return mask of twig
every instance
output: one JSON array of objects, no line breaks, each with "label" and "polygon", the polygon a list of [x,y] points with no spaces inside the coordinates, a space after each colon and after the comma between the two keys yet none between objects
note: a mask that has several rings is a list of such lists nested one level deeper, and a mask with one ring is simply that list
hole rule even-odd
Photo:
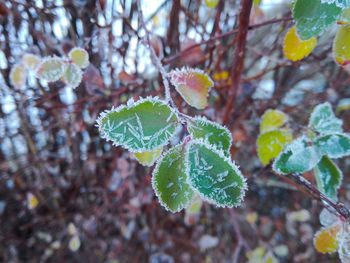
[{"label": "twig", "polygon": [[233,209],[229,209],[230,214],[233,227],[236,234],[238,240],[238,244],[241,244],[245,249],[245,250],[249,251],[251,250],[249,246],[243,237],[240,231],[240,230],[236,217],[235,213]]},{"label": "twig", "polygon": [[230,115],[232,111],[232,106],[236,99],[238,89],[239,89],[241,78],[241,76],[244,64],[246,45],[247,39],[246,41],[249,26],[249,22],[250,14],[253,2],[253,0],[242,0],[242,7],[240,13],[239,20],[238,37],[233,58],[233,62],[231,72],[231,76],[232,84],[228,92],[228,100],[225,107],[223,119],[223,123],[226,124]]}]

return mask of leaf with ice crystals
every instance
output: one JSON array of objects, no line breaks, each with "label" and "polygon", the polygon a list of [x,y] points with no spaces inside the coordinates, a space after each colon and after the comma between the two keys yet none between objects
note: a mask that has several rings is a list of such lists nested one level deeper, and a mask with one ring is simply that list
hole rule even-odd
[{"label": "leaf with ice crystals", "polygon": [[47,57],[37,66],[36,73],[38,78],[41,79],[45,80],[49,82],[53,82],[59,80],[64,74],[66,70],[66,64],[61,58],[57,57]]},{"label": "leaf with ice crystals", "polygon": [[297,61],[302,59],[310,54],[315,47],[317,43],[317,39],[315,38],[311,38],[308,40],[304,40],[306,41],[301,40],[296,32],[296,31],[295,27],[292,27],[287,33],[284,39],[283,46],[283,52],[286,58],[293,61]]},{"label": "leaf with ice crystals", "polygon": [[260,133],[262,134],[269,131],[275,130],[279,128],[288,121],[288,117],[284,112],[277,110],[273,110],[269,109],[263,114],[262,119],[260,125]]},{"label": "leaf with ice crystals", "polygon": [[327,134],[339,132],[342,132],[342,127],[343,121],[337,118],[336,118],[332,110],[332,108],[329,102],[325,102],[325,103],[320,104],[315,107],[310,117],[309,123],[309,127],[323,134]]},{"label": "leaf with ice crystals", "polygon": [[198,109],[204,109],[207,105],[207,96],[209,91],[212,87],[214,83],[208,75],[202,71],[198,69],[186,68],[185,67],[180,70],[178,69],[169,72],[172,84],[174,85],[176,89],[187,103],[192,106]]},{"label": "leaf with ice crystals", "polygon": [[315,247],[318,252],[323,253],[331,253],[335,252],[338,248],[339,242],[337,238],[337,234],[338,234],[341,228],[339,224],[334,224],[334,225],[327,227],[323,228],[317,232],[316,233],[313,242]]},{"label": "leaf with ice crystals", "polygon": [[187,182],[187,176],[185,162],[185,154],[183,150],[183,145],[181,144],[166,152],[159,160],[153,172],[152,183],[153,188],[159,200],[160,204],[168,210],[173,212],[177,212],[181,210],[187,206],[194,196],[194,192],[190,186]]},{"label": "leaf with ice crystals", "polygon": [[148,97],[144,99],[142,98],[135,103],[132,99],[127,102],[127,105],[122,105],[115,109],[101,113],[97,121],[97,124],[102,138],[112,141],[115,146],[121,146],[132,152],[140,152],[151,151],[162,146],[166,145],[173,136],[178,126],[178,117],[171,107],[156,97]]},{"label": "leaf with ice crystals", "polygon": [[350,227],[348,223],[344,223],[343,227],[339,233],[339,247],[338,249],[339,257],[342,263],[349,263],[350,261]]},{"label": "leaf with ice crystals", "polygon": [[337,133],[339,134],[331,134],[317,137],[314,141],[314,145],[318,147],[321,151],[324,154],[331,158],[339,158],[350,155],[350,136],[347,134],[341,133]]},{"label": "leaf with ice crystals", "polygon": [[297,33],[301,40],[307,40],[316,37],[320,34],[332,24],[337,21],[341,14],[342,8],[338,7],[335,3],[330,4],[326,3],[322,3],[321,0],[296,0],[292,10],[294,20],[296,21],[296,25]]},{"label": "leaf with ice crystals", "polygon": [[22,61],[25,67],[29,70],[35,70],[39,64],[41,60],[42,59],[38,56],[33,54],[28,53],[24,53],[22,57]]},{"label": "leaf with ice crystals", "polygon": [[336,202],[337,200],[337,190],[339,187],[341,183],[342,179],[342,173],[340,169],[336,166],[336,164],[331,161],[327,156],[323,156],[321,160],[317,165],[314,170],[314,172],[318,189],[332,200]]},{"label": "leaf with ice crystals", "polygon": [[195,139],[187,143],[186,150],[187,161],[186,166],[188,177],[188,182],[203,199],[212,202],[221,207],[231,207],[240,205],[241,202],[245,194],[247,187],[245,179],[235,164],[228,158],[224,155],[223,151],[218,150],[212,145],[202,139]]},{"label": "leaf with ice crystals", "polygon": [[335,5],[341,8],[343,8],[350,7],[350,0],[321,0],[322,3],[333,4],[337,4]]},{"label": "leaf with ice crystals", "polygon": [[287,143],[290,143],[292,140],[292,135],[290,130],[288,129],[284,129],[286,130],[280,130],[270,131],[260,135],[257,140],[257,150],[260,161],[265,165],[269,163],[273,158],[277,157]]},{"label": "leaf with ice crystals", "polygon": [[10,73],[10,81],[13,86],[20,89],[25,87],[26,85],[27,76],[27,72],[25,67],[24,64],[20,63],[13,66]]},{"label": "leaf with ice crystals", "polygon": [[321,225],[326,227],[332,225],[338,221],[340,222],[340,220],[337,216],[330,212],[326,209],[324,208],[321,212],[319,216],[320,221]]},{"label": "leaf with ice crystals", "polygon": [[316,166],[322,157],[322,154],[318,148],[312,145],[310,145],[311,141],[304,137],[302,137],[295,140],[284,149],[275,160],[273,164],[273,169],[278,173],[284,174],[295,173],[303,173],[312,169]]},{"label": "leaf with ice crystals", "polygon": [[88,53],[85,49],[76,47],[70,51],[68,55],[71,61],[79,67],[82,68],[86,68],[89,64],[89,57]]},{"label": "leaf with ice crystals", "polygon": [[333,56],[335,60],[339,65],[344,66],[345,66],[350,63],[350,25],[342,25],[340,26],[339,26],[338,30],[333,42]]},{"label": "leaf with ice crystals", "polygon": [[220,0],[205,0],[206,5],[211,8],[215,8],[219,1]]},{"label": "leaf with ice crystals", "polygon": [[210,121],[204,117],[197,116],[188,121],[188,130],[192,138],[197,139],[202,138],[206,140],[211,144],[216,146],[217,149],[224,151],[226,156],[230,156],[230,150],[232,143],[232,136],[230,132],[226,127],[222,126],[215,122]]},{"label": "leaf with ice crystals", "polygon": [[63,76],[63,80],[67,86],[74,88],[78,87],[82,80],[82,71],[78,66],[73,63],[70,63],[67,67],[67,68]]},{"label": "leaf with ice crystals", "polygon": [[148,151],[144,152],[134,153],[134,154],[136,158],[142,165],[147,166],[152,166],[154,163],[158,158],[162,152],[163,148],[163,146],[152,151]]}]

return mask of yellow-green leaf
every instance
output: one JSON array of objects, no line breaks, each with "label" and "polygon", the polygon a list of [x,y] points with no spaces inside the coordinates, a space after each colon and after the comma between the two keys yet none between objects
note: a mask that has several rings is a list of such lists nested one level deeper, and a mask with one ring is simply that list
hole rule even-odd
[{"label": "yellow-green leaf", "polygon": [[281,111],[277,110],[273,110],[269,109],[263,114],[262,119],[260,125],[260,132],[261,134],[269,131],[275,130],[279,128],[288,121],[288,116],[284,113]]},{"label": "yellow-green leaf", "polygon": [[25,66],[21,63],[13,66],[10,73],[10,80],[12,85],[20,89],[25,87],[26,86],[27,72]]},{"label": "yellow-green leaf", "polygon": [[34,209],[39,203],[39,202],[36,196],[31,193],[28,193],[27,196],[27,204],[29,209]]},{"label": "yellow-green leaf", "polygon": [[22,56],[22,60],[25,67],[29,70],[35,70],[36,68],[39,64],[41,60],[42,59],[38,56],[33,54],[27,53],[26,53]]},{"label": "yellow-green leaf", "polygon": [[287,33],[284,40],[283,45],[283,50],[285,57],[289,59],[289,60],[296,61],[300,60],[309,55],[315,47],[317,43],[317,39],[316,38],[312,38],[308,40],[305,41],[301,40],[297,34],[295,27],[292,27]]},{"label": "yellow-green leaf", "polygon": [[336,36],[334,39],[333,46],[333,55],[335,59],[336,62],[341,65],[344,66],[350,63],[350,25],[343,25],[338,28],[338,30]]},{"label": "yellow-green leaf", "polygon": [[211,8],[215,8],[219,1],[220,0],[205,0],[206,5]]},{"label": "yellow-green leaf", "polygon": [[161,153],[163,149],[163,146],[152,151],[141,152],[137,153],[134,154],[136,158],[142,165],[147,166],[152,166],[156,160],[157,160]]},{"label": "yellow-green leaf", "polygon": [[86,68],[89,64],[89,57],[88,52],[84,49],[76,47],[77,48],[73,48],[68,55],[72,62],[81,68]]},{"label": "yellow-green leaf", "polygon": [[279,154],[283,149],[287,142],[291,142],[292,140],[292,135],[290,130],[286,129],[287,130],[278,130],[272,131],[262,134],[258,137],[257,144],[257,149],[259,158],[261,162],[265,165],[269,163],[269,161],[278,156]]},{"label": "yellow-green leaf", "polygon": [[329,227],[322,228],[322,229],[317,232],[316,233],[314,239],[314,245],[317,251],[321,253],[331,253],[335,252],[338,248],[339,242],[337,238],[337,235],[340,230],[340,224],[336,224]]},{"label": "yellow-green leaf", "polygon": [[186,68],[182,68],[181,70],[177,69],[172,71],[170,74],[172,84],[174,85],[176,89],[187,103],[192,106],[198,109],[204,109],[207,105],[207,96],[210,89],[213,85],[213,82],[209,76],[202,71],[197,69]]},{"label": "yellow-green leaf", "polygon": [[74,236],[70,239],[69,244],[69,249],[74,252],[75,252],[79,249],[81,244],[79,236],[75,235],[77,236]]}]

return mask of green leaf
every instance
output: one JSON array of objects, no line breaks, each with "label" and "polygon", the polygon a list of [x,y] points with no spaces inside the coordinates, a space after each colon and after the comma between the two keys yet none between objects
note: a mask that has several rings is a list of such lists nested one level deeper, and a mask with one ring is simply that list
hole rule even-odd
[{"label": "green leaf", "polygon": [[324,194],[334,201],[336,202],[337,200],[337,190],[339,187],[341,183],[342,179],[343,176],[341,171],[327,156],[323,156],[321,160],[314,169],[314,172],[318,189]]},{"label": "green leaf", "polygon": [[269,131],[275,130],[279,128],[288,121],[288,116],[284,113],[281,111],[277,110],[273,110],[269,109],[263,114],[262,119],[260,125],[260,132],[261,134]]},{"label": "green leaf", "polygon": [[127,149],[132,152],[140,152],[151,151],[167,144],[170,138],[174,135],[175,131],[178,126],[178,118],[173,109],[164,102],[155,97],[148,97],[145,99],[142,98],[135,103],[132,99],[127,102],[127,105],[122,105],[115,109],[101,113],[101,114],[97,122],[102,138],[112,141],[115,146],[119,145]]},{"label": "green leaf", "polygon": [[159,200],[160,204],[168,210],[173,212],[177,212],[181,210],[187,206],[192,199],[194,195],[193,191],[189,184],[187,183],[187,179],[185,163],[185,154],[183,150],[183,145],[181,144],[171,149],[164,154],[159,160],[153,172],[152,183],[153,188]]},{"label": "green leaf", "polygon": [[152,151],[143,152],[135,153],[134,154],[136,158],[142,165],[147,166],[152,166],[154,163],[158,158],[162,152],[163,148],[163,146]]},{"label": "green leaf", "polygon": [[320,104],[315,107],[310,117],[309,123],[309,127],[323,134],[327,134],[339,132],[342,132],[342,127],[343,121],[337,118],[336,118],[332,110],[332,108],[329,102],[325,102],[325,103]]},{"label": "green leaf", "polygon": [[63,80],[66,84],[66,85],[71,87],[74,88],[78,87],[81,82],[82,78],[82,71],[76,64],[72,63],[70,63],[67,67],[67,68],[63,76]]},{"label": "green leaf", "polygon": [[62,77],[66,70],[66,64],[61,58],[57,57],[46,57],[37,67],[37,71],[36,73],[38,78],[41,79],[45,80],[49,82],[53,82],[58,80]]},{"label": "green leaf", "polygon": [[84,49],[76,47],[69,52],[69,55],[68,55],[72,62],[81,68],[86,68],[89,64],[89,57],[88,52]]},{"label": "green leaf", "polygon": [[232,137],[230,131],[226,127],[222,126],[215,122],[210,121],[204,117],[197,116],[188,121],[188,130],[192,138],[197,139],[202,138],[207,140],[211,144],[215,145],[219,150],[223,150],[228,157],[230,154],[230,150],[232,143]]},{"label": "green leaf", "polygon": [[218,150],[207,142],[202,139],[190,140],[186,146],[187,166],[188,182],[203,199],[216,204],[221,207],[231,207],[240,205],[241,202],[245,194],[245,190],[247,189],[245,179],[237,167],[230,159],[225,156],[223,152]]},{"label": "green leaf", "polygon": [[269,161],[278,156],[278,155],[283,149],[286,144],[287,143],[292,141],[292,135],[290,131],[291,130],[278,130],[274,131],[271,131],[263,134],[258,137],[257,142],[257,149],[259,158],[261,162],[265,165],[269,163]]},{"label": "green leaf", "polygon": [[343,8],[350,7],[350,0],[321,0],[323,4],[324,3],[333,4],[333,3],[337,5],[335,6],[341,7],[339,8]]},{"label": "green leaf", "polygon": [[320,34],[332,24],[340,17],[343,8],[337,7],[335,3],[331,4],[326,3],[322,3],[321,0],[297,0],[294,5],[293,12],[293,17],[296,23],[297,32],[301,40],[307,40],[313,37],[316,37]]},{"label": "green leaf", "polygon": [[273,164],[273,169],[278,173],[284,174],[295,173],[303,173],[310,170],[315,167],[322,157],[322,153],[320,151],[317,147],[311,145],[311,141],[304,137],[302,137],[295,140],[284,149],[275,160]]},{"label": "green leaf", "polygon": [[344,134],[338,133],[340,134],[331,134],[323,136],[320,136],[314,140],[314,145],[318,147],[323,153],[331,158],[340,158],[345,156],[350,155],[350,137],[348,134]]},{"label": "green leaf", "polygon": [[350,63],[350,25],[342,25],[340,26],[339,26],[338,30],[333,42],[332,52],[335,60],[339,65],[344,66],[345,66]]}]

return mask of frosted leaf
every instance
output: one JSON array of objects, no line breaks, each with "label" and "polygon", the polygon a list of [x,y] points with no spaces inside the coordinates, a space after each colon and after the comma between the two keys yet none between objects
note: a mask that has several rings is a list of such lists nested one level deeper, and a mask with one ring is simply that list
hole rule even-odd
[{"label": "frosted leaf", "polygon": [[321,225],[322,225],[326,227],[332,225],[338,221],[339,221],[339,218],[332,213],[327,210],[328,209],[323,209],[320,214],[319,217]]},{"label": "frosted leaf", "polygon": [[187,127],[190,134],[192,138],[197,139],[202,138],[206,140],[211,144],[215,145],[219,150],[223,150],[226,156],[230,156],[230,150],[232,143],[232,136],[230,131],[224,126],[222,126],[215,122],[210,121],[204,117],[197,116],[188,121],[188,125]]},{"label": "frosted leaf", "polygon": [[314,141],[314,145],[318,147],[323,153],[324,154],[331,158],[340,158],[345,156],[350,155],[350,136],[347,134],[338,133],[340,134],[331,134],[317,137]]},{"label": "frosted leaf", "polygon": [[295,27],[292,27],[287,33],[284,39],[283,46],[283,50],[285,57],[289,59],[289,60],[296,61],[300,60],[309,55],[315,47],[317,43],[317,39],[315,38],[311,38],[308,40],[302,41],[304,40],[300,40],[298,35],[297,35]]},{"label": "frosted leaf", "polygon": [[225,156],[223,152],[218,150],[207,142],[202,139],[195,139],[188,142],[186,146],[187,165],[188,182],[203,199],[212,202],[221,207],[231,207],[240,205],[241,202],[245,194],[247,187],[245,179],[237,167],[230,159]]},{"label": "frosted leaf", "polygon": [[318,252],[323,253],[335,253],[338,248],[339,242],[337,236],[341,228],[339,224],[334,224],[334,225],[327,227],[323,228],[317,232],[316,233],[313,242],[315,247]]},{"label": "frosted leaf", "polygon": [[207,105],[207,96],[209,91],[213,86],[213,82],[209,76],[199,69],[183,68],[181,70],[177,69],[170,72],[170,76],[172,84],[174,85],[176,89],[187,103],[192,106],[198,109],[204,109]]},{"label": "frosted leaf", "polygon": [[262,163],[266,165],[267,164],[274,158],[278,156],[279,154],[283,149],[286,144],[291,142],[293,138],[292,137],[291,131],[286,129],[287,130],[282,130],[270,131],[260,135],[257,140],[257,150],[259,158]]},{"label": "frosted leaf", "polygon": [[72,62],[81,68],[86,68],[89,64],[89,57],[88,53],[85,49],[76,47],[69,52],[68,56]]},{"label": "frosted leaf", "polygon": [[152,151],[142,152],[138,153],[134,153],[134,154],[136,158],[142,165],[147,166],[152,166],[154,163],[158,158],[162,152],[163,148],[163,146]]},{"label": "frosted leaf", "polygon": [[325,103],[320,104],[315,107],[310,117],[309,123],[309,127],[323,134],[326,134],[338,132],[342,132],[342,127],[343,121],[337,118],[336,118],[332,110],[332,108],[329,102],[325,102]]},{"label": "frosted leaf", "polygon": [[166,145],[173,136],[178,126],[178,118],[173,109],[164,102],[155,97],[148,97],[145,99],[142,98],[135,103],[132,99],[127,102],[127,105],[122,105],[115,109],[101,113],[97,121],[97,124],[102,138],[112,141],[115,146],[121,146],[132,152],[140,152],[151,151]]},{"label": "frosted leaf", "polygon": [[350,26],[348,25],[341,25],[339,27],[333,42],[332,52],[335,60],[339,65],[344,66],[345,66],[350,63]]},{"label": "frosted leaf", "polygon": [[35,70],[39,64],[41,60],[42,59],[38,56],[33,54],[28,53],[24,53],[22,57],[22,61],[25,67],[29,70]]},{"label": "frosted leaf", "polygon": [[334,3],[332,4],[323,3],[319,0],[296,0],[292,11],[294,20],[296,21],[296,27],[298,35],[301,40],[307,40],[311,38],[316,37],[320,34],[332,24],[335,23],[340,16],[342,11],[343,10]]},{"label": "frosted leaf", "polygon": [[77,252],[75,251],[79,250],[81,244],[79,236],[76,235],[76,236],[71,237],[70,241],[69,242],[69,249],[74,252]]},{"label": "frosted leaf", "polygon": [[341,99],[338,103],[336,111],[338,113],[342,111],[345,111],[350,109],[350,98],[343,98],[345,99]]},{"label": "frosted leaf", "polygon": [[310,145],[311,141],[304,137],[302,137],[295,140],[284,149],[275,160],[273,164],[273,169],[278,173],[284,174],[295,173],[303,173],[310,170],[315,167],[322,157],[322,154],[318,148],[314,146]]},{"label": "frosted leaf", "polygon": [[339,242],[339,250],[338,248],[339,258],[340,258],[342,263],[349,263],[350,261],[350,234],[349,225],[347,222],[343,227],[341,231],[339,233],[339,238],[338,236]]},{"label": "frosted leaf", "polygon": [[40,79],[45,80],[49,82],[53,82],[59,80],[64,74],[66,70],[66,64],[61,58],[55,57],[47,57],[39,64],[36,70],[37,77]]},{"label": "frosted leaf", "polygon": [[288,116],[283,112],[282,111],[269,109],[270,110],[265,111],[265,112],[262,117],[260,124],[260,132],[261,134],[269,131],[275,130],[279,128],[287,122],[288,118]]},{"label": "frosted leaf", "polygon": [[215,8],[219,1],[220,0],[205,0],[205,4],[209,7],[211,8]]},{"label": "frosted leaf", "polygon": [[187,182],[187,174],[185,164],[185,155],[183,151],[183,145],[181,144],[166,152],[158,161],[156,166],[153,172],[152,182],[152,186],[156,194],[161,205],[172,212],[177,212],[181,210],[186,207],[192,199],[194,195],[194,193],[190,186]]},{"label": "frosted leaf", "polygon": [[20,89],[25,87],[26,85],[27,76],[27,72],[25,67],[24,64],[20,63],[13,66],[10,73],[10,81],[13,86]]},{"label": "frosted leaf", "polygon": [[69,63],[63,76],[63,80],[67,86],[74,88],[78,87],[82,80],[82,71],[77,65],[73,63]]},{"label": "frosted leaf", "polygon": [[350,7],[350,0],[321,0],[322,3],[333,4],[337,4],[335,5],[341,8],[343,8]]},{"label": "frosted leaf", "polygon": [[318,189],[321,192],[327,196],[332,200],[335,202],[337,201],[337,190],[341,184],[342,178],[343,176],[341,171],[327,156],[323,156],[321,160],[317,165],[314,170],[315,177]]}]

